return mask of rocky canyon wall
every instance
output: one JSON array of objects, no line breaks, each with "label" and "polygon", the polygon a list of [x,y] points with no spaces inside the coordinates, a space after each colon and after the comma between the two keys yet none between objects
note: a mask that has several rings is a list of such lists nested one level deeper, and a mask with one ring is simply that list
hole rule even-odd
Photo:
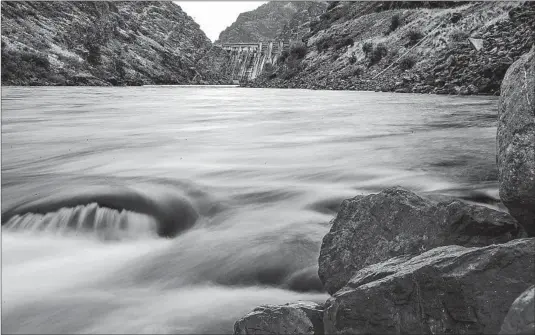
[{"label": "rocky canyon wall", "polygon": [[529,51],[535,40],[535,3],[523,1],[497,2],[392,2],[360,1],[356,2],[332,2],[327,11],[310,23],[310,33],[302,36],[307,48],[296,57],[289,57],[286,62],[280,63],[275,72],[258,78],[249,86],[260,87],[360,90],[391,91],[405,93],[464,94],[498,95],[501,82],[509,66],[523,54]]},{"label": "rocky canyon wall", "polygon": [[99,86],[116,85],[173,84],[206,84],[229,83],[223,74],[227,55],[214,47],[196,22],[176,4],[169,1],[3,1],[1,5],[2,27],[2,85],[94,85]]}]

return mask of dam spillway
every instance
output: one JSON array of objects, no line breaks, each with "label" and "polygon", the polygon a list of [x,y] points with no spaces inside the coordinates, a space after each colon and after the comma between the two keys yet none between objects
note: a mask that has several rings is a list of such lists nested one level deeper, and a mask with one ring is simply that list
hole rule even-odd
[{"label": "dam spillway", "polygon": [[221,48],[228,52],[229,56],[229,65],[228,70],[232,80],[240,82],[253,80],[260,75],[265,68],[267,64],[275,65],[279,57],[284,51],[289,49],[289,42],[285,41],[271,41],[269,42],[247,43],[224,43],[220,44]]}]

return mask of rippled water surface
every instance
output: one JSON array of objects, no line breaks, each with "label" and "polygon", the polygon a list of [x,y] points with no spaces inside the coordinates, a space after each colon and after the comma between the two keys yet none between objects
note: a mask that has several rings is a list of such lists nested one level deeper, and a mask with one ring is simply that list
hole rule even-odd
[{"label": "rippled water surface", "polygon": [[2,326],[5,333],[231,333],[234,321],[260,304],[278,304],[298,300],[325,301],[317,275],[317,258],[321,241],[341,200],[398,185],[435,197],[452,196],[496,205],[495,143],[497,99],[485,97],[457,97],[360,92],[252,89],[221,87],[37,88],[2,87]]}]

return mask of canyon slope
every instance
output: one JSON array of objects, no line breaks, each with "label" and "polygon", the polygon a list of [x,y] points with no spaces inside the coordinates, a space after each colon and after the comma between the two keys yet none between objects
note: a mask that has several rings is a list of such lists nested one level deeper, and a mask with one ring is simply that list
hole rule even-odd
[{"label": "canyon slope", "polygon": [[2,85],[115,85],[228,83],[223,70],[228,62],[228,53],[213,45],[200,28],[178,5],[169,1],[104,1],[28,2],[2,1]]},{"label": "canyon slope", "polygon": [[535,40],[535,3],[526,1],[510,2],[371,2],[331,2],[327,11],[311,24],[310,32],[303,37],[304,44],[294,45],[272,71],[266,71],[247,86],[262,87],[365,90],[446,94],[474,94],[499,95],[500,84],[509,66],[523,54],[529,51]]},{"label": "canyon slope", "polygon": [[324,2],[316,1],[270,1],[254,10],[240,14],[235,22],[221,33],[216,43],[242,43],[263,42],[283,39],[287,40],[290,39],[299,40],[304,34],[308,32],[308,24],[311,19],[315,18],[323,13],[328,5]]}]

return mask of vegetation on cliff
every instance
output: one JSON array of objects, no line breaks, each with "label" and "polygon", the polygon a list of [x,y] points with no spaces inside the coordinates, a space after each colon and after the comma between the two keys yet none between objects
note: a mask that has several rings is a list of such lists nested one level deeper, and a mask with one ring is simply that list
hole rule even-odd
[{"label": "vegetation on cliff", "polygon": [[259,87],[281,87],[323,89],[347,89],[446,94],[499,94],[499,86],[509,66],[524,53],[529,51],[535,40],[535,3],[529,2],[332,2],[327,11],[310,24],[310,32],[302,38],[306,45],[306,55],[298,62],[281,62],[279,67],[248,85]]},{"label": "vegetation on cliff", "polygon": [[157,1],[126,1],[118,2],[106,1],[28,2],[2,1],[2,85],[120,85],[218,83],[226,81],[220,63],[224,63],[225,53],[218,52],[196,23],[173,2]]}]

